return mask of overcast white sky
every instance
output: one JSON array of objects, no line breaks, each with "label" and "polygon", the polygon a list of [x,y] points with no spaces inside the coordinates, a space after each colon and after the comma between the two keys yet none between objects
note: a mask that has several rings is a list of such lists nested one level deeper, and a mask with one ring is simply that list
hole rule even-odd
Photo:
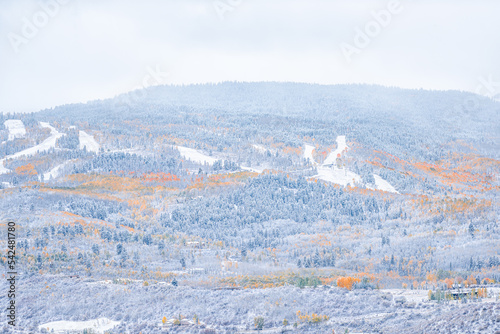
[{"label": "overcast white sky", "polygon": [[[346,83],[371,83],[409,88],[475,90],[484,95],[500,94],[500,1],[494,0],[370,0],[218,0],[50,0],[38,1],[1,0],[0,5],[0,112],[28,112],[67,103],[80,102],[109,97],[144,86],[156,84],[181,84],[228,81],[291,81],[329,84]],[[357,30],[369,29],[368,46],[355,41]],[[393,9],[391,16],[384,15],[384,26],[376,22],[373,13]],[[342,52],[342,47],[357,51],[348,60]],[[156,79],[149,73],[157,71]],[[55,1],[66,3],[54,6]],[[43,3],[52,5],[43,9]]]}]

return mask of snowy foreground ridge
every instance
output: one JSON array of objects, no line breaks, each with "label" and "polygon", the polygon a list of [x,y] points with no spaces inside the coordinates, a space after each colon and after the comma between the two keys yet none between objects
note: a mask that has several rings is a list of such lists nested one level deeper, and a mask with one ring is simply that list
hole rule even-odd
[{"label": "snowy foreground ridge", "polygon": [[93,330],[89,333],[102,333],[113,328],[121,322],[111,320],[106,318],[100,318],[92,320],[84,321],[58,321],[46,323],[39,326],[39,330],[46,329],[50,333],[54,332],[55,333],[65,333],[68,331],[76,331]]}]

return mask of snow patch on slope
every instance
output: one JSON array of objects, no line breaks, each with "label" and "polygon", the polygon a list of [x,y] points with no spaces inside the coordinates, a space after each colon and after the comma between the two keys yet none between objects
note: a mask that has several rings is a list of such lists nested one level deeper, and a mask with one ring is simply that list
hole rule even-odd
[{"label": "snow patch on slope", "polygon": [[11,119],[5,121],[4,124],[8,131],[8,141],[14,140],[16,138],[20,138],[26,135],[26,130],[22,120]]},{"label": "snow patch on slope", "polygon": [[50,130],[50,134],[53,135],[58,134],[59,132],[47,122],[39,122],[41,127],[45,128],[49,128]]},{"label": "snow patch on slope", "polygon": [[93,152],[98,153],[100,148],[99,144],[95,141],[94,137],[88,134],[84,131],[79,130],[79,139],[80,145],[79,143],[79,148],[83,150],[85,146],[88,152]]},{"label": "snow patch on slope", "polygon": [[39,179],[41,181],[48,182],[51,178],[54,179],[59,176],[62,169],[70,163],[73,161],[71,160],[70,160],[56,166],[49,171],[43,174],[43,180],[40,174]]},{"label": "snow patch on slope", "polygon": [[264,172],[264,170],[269,169],[266,167],[262,167],[264,166],[258,167],[250,167],[240,166],[241,170],[253,172],[260,174]]},{"label": "snow patch on slope", "polygon": [[318,175],[315,177],[326,181],[342,185],[342,186],[346,186],[349,184],[353,186],[356,183],[361,183],[361,177],[357,174],[348,170],[345,168],[329,167],[319,166],[317,170],[318,170]]},{"label": "snow patch on slope", "polygon": [[1,159],[0,162],[0,175],[2,174],[6,174],[11,172],[11,170],[7,168],[4,167],[4,163],[5,159]]},{"label": "snow patch on slope", "polygon": [[120,323],[119,321],[115,321],[105,318],[100,318],[92,320],[84,321],[56,321],[43,324],[39,325],[39,330],[46,329],[50,332],[53,330],[56,333],[65,333],[68,331],[82,331],[86,329],[91,329],[95,332],[99,333],[103,333],[108,330],[110,330]]},{"label": "snow patch on slope", "polygon": [[256,144],[252,144],[252,147],[259,152],[264,154],[265,153],[269,150],[268,149],[261,145]]},{"label": "snow patch on slope", "polygon": [[373,174],[375,180],[375,184],[378,190],[387,191],[385,192],[399,193],[390,183],[379,176],[380,175]]},{"label": "snow patch on slope", "polygon": [[1,186],[4,188],[13,188],[12,184],[8,182],[1,182]]},{"label": "snow patch on slope", "polygon": [[311,145],[305,144],[304,152],[303,157],[308,160],[314,165],[317,165],[316,161],[315,161],[313,156],[312,153],[315,149],[315,147]]},{"label": "snow patch on slope", "polygon": [[198,151],[194,149],[186,147],[180,146],[176,146],[180,153],[180,155],[186,159],[199,164],[205,164],[212,165],[219,159],[216,159]]}]

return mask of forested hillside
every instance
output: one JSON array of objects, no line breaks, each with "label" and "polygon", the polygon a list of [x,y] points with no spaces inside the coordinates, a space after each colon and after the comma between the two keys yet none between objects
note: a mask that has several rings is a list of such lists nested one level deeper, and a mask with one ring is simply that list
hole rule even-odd
[{"label": "forested hillside", "polygon": [[[225,83],[214,85],[158,86],[104,100],[59,107],[30,114],[0,114],[0,204],[4,228],[9,219],[17,223],[17,266],[20,273],[19,328],[33,332],[57,328],[54,321],[88,321],[105,317],[111,333],[156,333],[162,330],[191,333],[247,333],[258,330],[322,333],[353,331],[395,333],[433,332],[438,328],[452,332],[460,321],[471,332],[493,333],[498,328],[500,281],[499,172],[500,102],[459,91],[408,90],[365,85],[328,86],[290,83]],[[6,239],[1,240],[3,250],[9,248]],[[133,315],[138,307],[144,310],[139,316]]]}]

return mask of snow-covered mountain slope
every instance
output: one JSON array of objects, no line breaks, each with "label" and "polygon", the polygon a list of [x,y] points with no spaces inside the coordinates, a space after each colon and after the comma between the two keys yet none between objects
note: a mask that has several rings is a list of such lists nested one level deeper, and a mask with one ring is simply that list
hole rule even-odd
[{"label": "snow-covered mountain slope", "polygon": [[181,156],[188,160],[201,164],[204,164],[213,165],[217,159],[213,157],[211,157],[203,153],[191,148],[180,146],[176,146],[176,147],[179,151]]}]

